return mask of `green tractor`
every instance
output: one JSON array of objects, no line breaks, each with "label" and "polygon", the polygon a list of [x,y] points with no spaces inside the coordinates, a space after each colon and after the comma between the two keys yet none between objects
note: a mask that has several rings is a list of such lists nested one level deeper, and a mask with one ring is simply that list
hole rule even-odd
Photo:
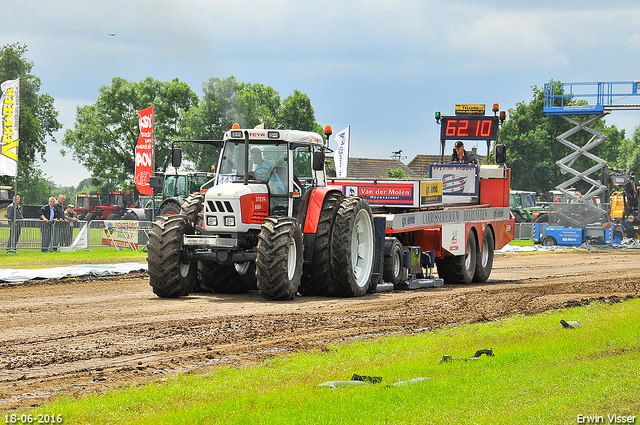
[{"label": "green tractor", "polygon": [[510,190],[510,209],[514,216],[516,223],[529,222],[533,222],[539,213],[544,210],[544,207],[536,205],[535,197],[536,193],[531,191]]}]

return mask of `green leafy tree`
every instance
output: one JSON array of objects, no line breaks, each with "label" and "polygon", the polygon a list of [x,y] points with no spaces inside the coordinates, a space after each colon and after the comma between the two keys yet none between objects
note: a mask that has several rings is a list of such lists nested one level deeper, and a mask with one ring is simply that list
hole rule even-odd
[{"label": "green leafy tree", "polygon": [[[284,129],[294,129],[318,132],[322,135],[322,129],[315,121],[315,115],[308,96],[296,90],[282,102],[279,93],[271,87],[261,84],[239,83],[234,76],[224,79],[212,78],[203,85],[203,95],[199,105],[184,112],[181,118],[181,126],[186,139],[221,140],[225,132],[229,130],[234,123],[238,123],[241,128],[253,128],[264,123],[265,128]],[[211,145],[195,144],[183,144],[184,158],[192,163],[195,170],[208,171],[217,161],[219,154],[219,148]]]},{"label": "green leafy tree", "polygon": [[[541,193],[555,189],[556,186],[572,177],[570,174],[563,175],[556,162],[574,151],[558,141],[557,137],[575,126],[560,116],[544,115],[543,110],[544,99],[542,90],[534,86],[532,103],[518,103],[514,109],[509,109],[509,118],[501,127],[498,143],[504,143],[507,147],[507,164],[511,169],[511,187],[520,190],[531,190]],[[590,126],[601,131],[608,137],[603,143],[589,152],[607,161],[611,166],[616,164],[620,145],[624,139],[624,131],[618,131],[616,127],[606,127],[605,120],[599,120]],[[585,146],[593,136],[585,131],[580,131],[568,138],[570,142],[578,146]],[[583,172],[596,163],[585,157],[580,157],[571,167]],[[576,183],[576,189],[585,192],[589,187],[587,183]],[[583,116],[572,117],[579,121],[587,119]],[[591,175],[591,179],[598,180],[600,175]]]},{"label": "green leafy tree", "polygon": [[[34,202],[39,198],[40,185],[32,186],[35,182],[47,181],[36,164],[36,160],[39,159],[45,162],[46,146],[47,138],[55,142],[54,133],[63,126],[57,121],[58,113],[54,107],[54,100],[49,94],[39,94],[42,81],[31,73],[34,64],[25,58],[28,46],[15,43],[0,47],[0,82],[20,78],[20,105],[19,128],[18,163],[18,191],[21,196],[23,203]],[[0,184],[7,185],[13,185],[13,177],[7,176],[0,176]]]},{"label": "green leafy tree", "polygon": [[187,84],[175,79],[170,82],[162,82],[149,77],[140,82],[132,82],[115,76],[110,86],[101,86],[96,104],[78,107],[74,128],[66,131],[62,144],[73,151],[73,157],[90,171],[94,185],[101,188],[131,190],[133,186],[135,167],[135,148],[139,134],[139,115],[135,112],[154,105],[154,155],[155,169],[163,171],[171,164],[170,150],[172,142],[181,136],[179,119],[182,112],[198,104],[198,97]]},{"label": "green leafy tree", "polygon": [[640,125],[634,129],[631,139],[624,139],[621,144],[618,155],[618,167],[625,170],[633,171],[636,176],[640,175]]},{"label": "green leafy tree", "polygon": [[396,168],[398,169],[387,169],[387,177],[401,179],[406,177],[406,175],[405,171],[401,168]]}]

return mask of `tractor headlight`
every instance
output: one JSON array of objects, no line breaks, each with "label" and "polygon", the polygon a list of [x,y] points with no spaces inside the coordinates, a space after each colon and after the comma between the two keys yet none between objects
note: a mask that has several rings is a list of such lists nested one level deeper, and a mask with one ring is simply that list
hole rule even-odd
[{"label": "tractor headlight", "polygon": [[207,225],[210,226],[216,226],[218,225],[218,221],[216,216],[208,216],[207,219]]},{"label": "tractor headlight", "polygon": [[235,217],[233,216],[229,216],[231,217],[224,217],[224,222],[225,226],[230,227],[236,226],[235,225]]}]

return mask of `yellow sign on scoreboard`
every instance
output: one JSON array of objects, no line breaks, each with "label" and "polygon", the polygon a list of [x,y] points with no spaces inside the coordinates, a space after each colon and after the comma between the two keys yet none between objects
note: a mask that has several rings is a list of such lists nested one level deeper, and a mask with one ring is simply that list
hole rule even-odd
[{"label": "yellow sign on scoreboard", "polygon": [[485,115],[485,104],[455,104],[455,115]]},{"label": "yellow sign on scoreboard", "polygon": [[420,183],[420,191],[421,195],[420,198],[421,206],[424,206],[442,203],[442,181],[433,179],[434,180],[422,181]]}]

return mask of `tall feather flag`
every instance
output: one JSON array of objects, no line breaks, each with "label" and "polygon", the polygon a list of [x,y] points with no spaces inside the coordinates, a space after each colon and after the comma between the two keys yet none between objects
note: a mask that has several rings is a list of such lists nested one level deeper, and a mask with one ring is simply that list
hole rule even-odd
[{"label": "tall feather flag", "polygon": [[338,145],[334,155],[334,159],[336,170],[336,176],[343,178],[347,176],[347,170],[349,153],[350,131],[350,125],[348,127],[337,133],[335,137],[336,141]]},{"label": "tall feather flag", "polygon": [[7,175],[17,177],[17,166],[19,138],[19,77],[18,79],[5,81],[0,86],[2,93],[0,100],[0,112],[2,115],[2,120],[0,162],[0,175]]},{"label": "tall feather flag", "polygon": [[153,195],[153,189],[148,182],[153,173],[153,105],[136,113],[140,115],[139,122],[139,126],[140,132],[139,137],[135,151],[135,182],[137,190],[144,195]]}]

